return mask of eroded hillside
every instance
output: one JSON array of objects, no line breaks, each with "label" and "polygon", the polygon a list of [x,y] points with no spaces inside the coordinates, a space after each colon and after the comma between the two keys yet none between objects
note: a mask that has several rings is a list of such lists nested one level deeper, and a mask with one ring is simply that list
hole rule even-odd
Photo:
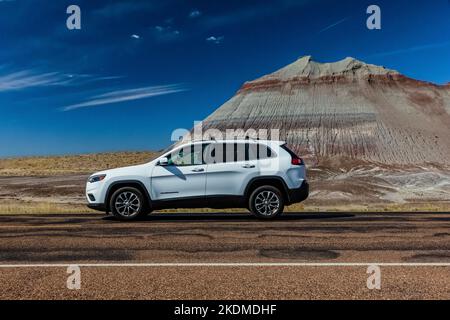
[{"label": "eroded hillside", "polygon": [[218,109],[204,121],[203,128],[234,129],[251,129],[272,128],[279,129],[281,138],[294,147],[298,153],[307,159],[308,163],[316,165],[335,158],[350,161],[356,164],[369,162],[388,166],[407,165],[419,166],[426,165],[446,166],[450,164],[450,88],[408,78],[393,70],[367,64],[351,58],[333,63],[317,63],[307,56],[267,76],[245,83],[235,96]]}]

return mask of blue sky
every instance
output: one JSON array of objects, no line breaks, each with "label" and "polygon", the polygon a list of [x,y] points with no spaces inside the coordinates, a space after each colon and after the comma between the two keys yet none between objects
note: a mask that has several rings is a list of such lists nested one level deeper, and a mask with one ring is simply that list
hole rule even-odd
[{"label": "blue sky", "polygon": [[[57,0],[0,0],[0,157],[98,152],[125,150],[156,150],[169,145],[171,132],[177,128],[191,128],[194,121],[203,119],[232,96],[244,82],[274,71],[304,55],[312,55],[316,61],[326,62],[339,60],[348,56],[397,70],[408,76],[441,84],[450,81],[450,0],[418,1],[358,1],[334,0],[223,1],[151,0],[147,1]],[[379,5],[382,12],[382,30],[366,29],[366,8],[373,3]],[[66,29],[66,8],[72,4],[80,5],[82,30]]]}]

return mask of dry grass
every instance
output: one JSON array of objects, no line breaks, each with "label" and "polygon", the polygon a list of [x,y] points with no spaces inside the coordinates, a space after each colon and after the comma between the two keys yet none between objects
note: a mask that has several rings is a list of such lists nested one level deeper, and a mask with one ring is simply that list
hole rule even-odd
[{"label": "dry grass", "polygon": [[0,159],[0,176],[49,176],[70,174],[87,173],[108,169],[145,163],[155,158],[160,153],[156,152],[120,152],[116,153],[106,153],[64,156],[42,157],[10,158],[12,159]]},{"label": "dry grass", "polygon": [[77,213],[91,213],[95,211],[91,210],[84,205],[78,204],[62,204],[46,202],[34,202],[12,201],[9,201],[0,203],[0,211],[1,215],[16,214],[54,214]]},{"label": "dry grass", "polygon": [[450,203],[446,202],[441,202],[429,203],[425,202],[423,203],[406,203],[402,204],[386,203],[358,204],[348,205],[349,204],[339,205],[320,205],[308,204],[310,205],[295,204],[289,207],[284,211],[288,212],[303,212],[301,211],[310,212],[365,212],[369,213],[392,212],[443,212],[450,212]]},{"label": "dry grass", "polygon": [[[382,204],[343,206],[320,206],[304,204],[295,204],[285,208],[285,213],[304,212],[365,212],[369,213],[374,212],[450,212],[450,203],[419,203],[415,204],[394,204],[390,205]],[[93,213],[98,212],[87,208],[85,204],[64,204],[45,202],[29,202],[9,200],[0,204],[0,214],[64,214],[71,213],[75,214],[88,213]],[[196,209],[184,209],[173,209],[159,210],[154,212],[161,213],[184,213],[188,212],[205,213],[241,213],[247,211],[241,208],[223,209],[200,208]]]}]

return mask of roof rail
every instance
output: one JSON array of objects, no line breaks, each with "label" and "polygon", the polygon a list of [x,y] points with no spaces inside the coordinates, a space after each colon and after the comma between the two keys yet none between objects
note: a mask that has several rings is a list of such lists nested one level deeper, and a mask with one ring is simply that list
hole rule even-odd
[{"label": "roof rail", "polygon": [[196,142],[211,141],[215,141],[217,140],[213,137],[212,136],[209,140],[205,139],[197,139],[189,140],[192,142]]}]

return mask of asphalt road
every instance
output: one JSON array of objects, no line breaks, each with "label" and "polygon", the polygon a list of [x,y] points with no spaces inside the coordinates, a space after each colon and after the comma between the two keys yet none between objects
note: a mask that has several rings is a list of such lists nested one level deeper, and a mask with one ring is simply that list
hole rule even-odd
[{"label": "asphalt road", "polygon": [[[186,214],[152,215],[143,221],[123,223],[102,215],[0,215],[0,299],[61,298],[86,299],[277,299],[340,299],[347,298],[370,299],[450,299],[450,214],[418,213],[289,213],[275,221],[259,221],[246,214]],[[368,290],[367,285],[367,266],[338,265],[341,263],[402,263],[402,266],[381,266],[381,289]],[[67,267],[52,264],[92,264],[81,268],[81,290],[67,290]],[[185,265],[193,263],[275,263],[271,265]],[[183,263],[183,265],[162,265],[129,266],[128,263]],[[448,263],[448,266],[417,265],[421,263]],[[123,264],[120,266],[91,266],[97,264]],[[302,263],[319,263],[324,265],[302,265]],[[285,263],[299,263],[294,266]]]}]

